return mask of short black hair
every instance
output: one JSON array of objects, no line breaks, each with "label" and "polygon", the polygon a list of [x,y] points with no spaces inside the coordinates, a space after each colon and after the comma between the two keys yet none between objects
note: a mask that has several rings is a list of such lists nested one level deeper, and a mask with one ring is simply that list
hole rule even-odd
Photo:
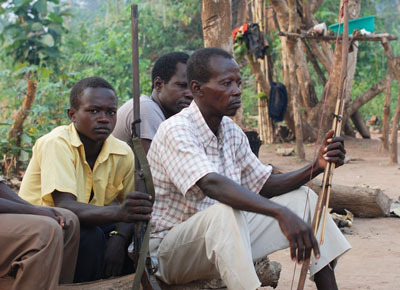
[{"label": "short black hair", "polygon": [[226,51],[222,49],[213,47],[208,48],[200,49],[194,52],[190,57],[187,63],[187,75],[188,83],[189,87],[192,80],[196,80],[200,82],[205,83],[209,81],[211,77],[210,66],[210,59],[216,56],[220,56],[227,59],[233,59],[233,56]]},{"label": "short black hair", "polygon": [[104,79],[99,77],[90,77],[82,79],[76,83],[75,84],[72,89],[70,95],[70,107],[76,109],[78,109],[79,105],[79,100],[82,95],[84,90],[87,88],[106,88],[112,90],[115,94],[115,90],[111,84]]},{"label": "short black hair", "polygon": [[152,70],[152,89],[154,89],[154,81],[156,77],[161,77],[159,78],[165,82],[163,83],[168,83],[172,77],[176,72],[177,68],[177,64],[180,63],[186,64],[189,58],[189,55],[183,52],[172,52],[164,55],[157,59]]}]

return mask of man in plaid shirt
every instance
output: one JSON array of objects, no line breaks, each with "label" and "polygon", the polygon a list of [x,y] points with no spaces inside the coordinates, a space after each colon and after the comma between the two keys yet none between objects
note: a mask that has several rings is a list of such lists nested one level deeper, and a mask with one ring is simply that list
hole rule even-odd
[{"label": "man in plaid shirt", "polygon": [[294,172],[272,175],[272,167],[263,165],[251,151],[247,138],[240,128],[227,116],[233,116],[241,105],[241,77],[238,65],[229,53],[217,48],[207,48],[196,51],[189,59],[187,65],[187,76],[194,98],[190,106],[161,124],[153,141],[148,156],[155,184],[156,196],[153,212],[153,230],[150,245],[151,254],[159,258],[159,278],[169,284],[181,284],[196,280],[221,277],[229,289],[257,289],[261,285],[252,262],[278,250],[290,247],[292,259],[300,263],[310,257],[312,250],[315,256],[310,271],[318,289],[337,289],[333,268],[338,257],[348,250],[350,246],[329,216],[323,245],[319,248],[310,225],[316,201],[316,194],[302,185],[323,171],[328,161],[333,161],[338,167],[344,163],[345,152],[342,137],[333,137],[333,130],[326,135],[316,160],[311,164]]}]

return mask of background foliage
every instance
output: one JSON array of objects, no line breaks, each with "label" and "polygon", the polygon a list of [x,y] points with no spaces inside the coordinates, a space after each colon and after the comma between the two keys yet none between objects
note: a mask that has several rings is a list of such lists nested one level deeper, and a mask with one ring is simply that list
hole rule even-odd
[{"label": "background foliage", "polygon": [[[190,53],[203,46],[201,19],[201,0],[132,0],[0,0],[0,137],[0,159],[6,154],[20,154],[22,160],[29,161],[30,151],[37,138],[59,125],[68,123],[66,112],[68,105],[68,95],[73,84],[81,78],[94,75],[100,76],[111,82],[117,91],[120,104],[131,97],[131,51],[130,4],[139,4],[140,30],[139,36],[140,46],[140,74],[141,92],[149,95],[151,87],[150,74],[153,63],[160,56],[165,53],[178,50]],[[385,76],[387,63],[380,43],[361,43],[360,47],[353,96],[358,95],[373,83]],[[25,124],[22,148],[10,148],[6,137],[10,127],[13,114],[20,107],[26,92],[26,83],[24,79],[29,71],[37,82],[37,91],[35,103]],[[397,0],[367,0],[362,2],[362,16],[377,15],[376,24],[376,31],[399,35],[399,15],[395,10]],[[255,90],[255,80],[246,64],[242,61],[243,93],[243,104],[245,116],[252,126],[250,116],[257,115],[257,102]],[[338,1],[327,0],[315,15],[319,21],[331,24],[336,21],[338,10]],[[275,63],[274,80],[282,81],[280,63],[280,40],[274,35],[270,39],[270,51]],[[374,114],[378,116],[382,114],[383,95],[378,97],[363,107],[361,112],[367,118]],[[400,43],[396,41],[391,44],[396,55],[399,51]],[[314,76],[317,92],[322,92],[322,87]],[[398,88],[396,84],[393,88],[393,96],[397,96]],[[393,109],[395,104],[395,97],[393,97]]]}]

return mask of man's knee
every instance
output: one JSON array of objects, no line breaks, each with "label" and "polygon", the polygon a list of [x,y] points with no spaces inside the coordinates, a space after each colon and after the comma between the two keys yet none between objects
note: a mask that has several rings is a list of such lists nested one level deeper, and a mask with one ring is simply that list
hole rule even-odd
[{"label": "man's knee", "polygon": [[52,244],[50,245],[55,247],[56,243],[59,248],[62,248],[63,242],[63,233],[62,228],[57,221],[49,217],[40,217],[40,221],[36,223],[34,227],[35,231],[35,233],[31,236],[36,236],[44,245],[48,244]]},{"label": "man's knee", "polygon": [[236,210],[229,206],[222,203],[217,203],[205,211],[207,218],[206,218],[208,222],[207,225],[213,227],[217,226],[221,228],[221,230],[223,230],[230,227],[231,224],[237,221],[238,215],[239,217],[242,213],[238,210]]},{"label": "man's knee", "polygon": [[79,231],[79,227],[80,225],[78,217],[71,211],[67,209],[61,208],[54,208],[62,214],[65,220],[65,225],[67,229],[71,229]]}]

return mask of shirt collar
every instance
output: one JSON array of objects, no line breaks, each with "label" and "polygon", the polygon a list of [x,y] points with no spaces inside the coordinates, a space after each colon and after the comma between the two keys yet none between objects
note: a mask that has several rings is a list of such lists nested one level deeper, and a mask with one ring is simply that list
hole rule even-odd
[{"label": "shirt collar", "polygon": [[[126,149],[122,145],[121,147],[120,141],[115,138],[114,136],[110,135],[105,141],[97,159],[98,162],[101,163],[108,159],[108,158],[111,154],[120,155],[127,155],[128,153]],[[77,131],[73,123],[72,122],[69,126],[69,131],[70,141],[71,145],[77,148],[82,147],[82,151],[84,148],[83,149],[83,144],[81,141]]]},{"label": "shirt collar", "polygon": [[222,146],[224,139],[224,133],[223,133],[225,125],[225,118],[224,116],[221,123],[219,126],[218,130],[218,134],[216,137],[209,127],[206,122],[202,114],[195,101],[192,101],[191,104],[188,109],[189,114],[191,117],[195,125],[200,138],[205,147],[206,147],[210,144],[212,140],[216,138],[217,140],[218,146]]}]

